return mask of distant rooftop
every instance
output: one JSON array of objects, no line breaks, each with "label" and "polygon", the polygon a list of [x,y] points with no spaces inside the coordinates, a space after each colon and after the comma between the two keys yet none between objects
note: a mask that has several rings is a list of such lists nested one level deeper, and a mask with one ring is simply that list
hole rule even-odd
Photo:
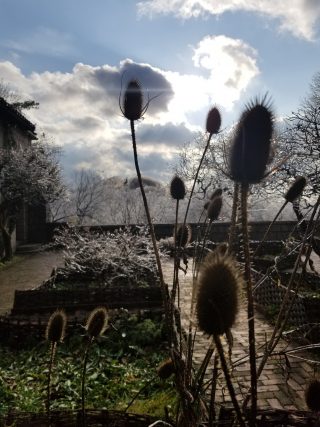
[{"label": "distant rooftop", "polygon": [[0,119],[3,118],[8,122],[12,124],[17,124],[22,129],[33,134],[34,139],[35,137],[35,125],[29,121],[26,117],[15,108],[7,102],[4,98],[0,97]]}]

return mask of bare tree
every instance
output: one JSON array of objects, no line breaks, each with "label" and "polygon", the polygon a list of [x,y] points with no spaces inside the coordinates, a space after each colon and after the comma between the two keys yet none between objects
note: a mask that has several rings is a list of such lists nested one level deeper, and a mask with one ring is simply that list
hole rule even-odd
[{"label": "bare tree", "polygon": [[295,161],[285,167],[288,176],[304,175],[308,181],[308,186],[306,189],[305,194],[309,197],[315,194],[319,194],[320,188],[320,71],[314,75],[310,85],[309,92],[298,110],[292,113],[287,120],[287,130],[284,136],[287,146],[291,146],[295,154]]},{"label": "bare tree", "polygon": [[2,236],[4,247],[4,258],[9,260],[12,256],[11,235],[15,228],[17,215],[23,203],[32,205],[48,203],[54,200],[60,196],[64,189],[61,179],[60,170],[56,156],[56,150],[50,146],[46,144],[44,140],[40,140],[28,147],[23,148],[15,147],[11,147],[0,150],[0,229]]},{"label": "bare tree", "polygon": [[23,99],[23,97],[11,88],[11,86],[2,79],[0,79],[0,97],[6,100],[13,107],[20,112],[23,110],[28,110],[33,108],[37,108],[39,107],[39,103],[33,100],[28,99],[30,100]]},{"label": "bare tree", "polygon": [[83,169],[78,172],[74,172],[73,179],[69,184],[66,193],[63,198],[55,201],[50,207],[50,218],[52,222],[57,222],[65,220],[70,221],[74,220],[77,225],[91,224],[100,222],[103,205],[106,195],[104,178],[92,170],[85,170]]}]

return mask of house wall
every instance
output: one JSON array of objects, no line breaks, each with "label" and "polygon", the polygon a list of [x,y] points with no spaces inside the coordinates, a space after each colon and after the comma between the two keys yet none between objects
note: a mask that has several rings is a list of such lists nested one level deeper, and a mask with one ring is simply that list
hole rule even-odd
[{"label": "house wall", "polygon": [[[16,125],[10,125],[10,128],[8,128],[8,123],[4,120],[0,118],[0,148],[6,147],[10,141],[14,141],[19,148],[30,147],[32,139],[30,134],[20,128]],[[13,251],[15,251],[17,244],[29,242],[29,230],[28,232],[29,223],[28,206],[22,204],[19,214],[18,213],[16,228],[12,234],[12,245]]]},{"label": "house wall", "polygon": [[5,133],[3,124],[0,120],[0,147],[1,149],[4,145],[4,137]]}]

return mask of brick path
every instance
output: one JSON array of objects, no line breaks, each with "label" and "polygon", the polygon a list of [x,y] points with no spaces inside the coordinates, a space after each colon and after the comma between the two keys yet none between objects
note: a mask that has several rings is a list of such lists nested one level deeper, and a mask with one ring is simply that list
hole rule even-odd
[{"label": "brick path", "polygon": [[50,277],[51,272],[54,267],[62,265],[62,257],[61,252],[49,251],[44,251],[23,256],[22,259],[7,267],[0,271],[0,316],[11,310],[14,299],[14,290],[20,290],[31,289],[41,284],[45,280]]},{"label": "brick path", "polygon": [[[306,362],[296,359],[290,358],[290,368],[285,369],[285,361],[278,358],[280,357],[274,357],[269,359],[258,381],[258,406],[262,409],[268,409],[272,408],[281,409],[297,409],[302,410],[307,409],[304,400],[304,391],[309,380],[314,375],[314,369]],[[233,362],[248,354],[248,341],[246,311],[246,307],[242,304],[237,317],[237,321],[232,331],[234,341],[232,359]],[[184,328],[188,324],[190,303],[191,299],[192,279],[191,264],[186,277],[182,272],[179,274],[181,294],[181,308]],[[242,400],[239,394],[242,392],[245,396],[250,384],[250,376],[249,363],[244,363],[233,370],[232,374],[237,383],[236,390],[240,401]],[[255,317],[256,349],[260,354],[265,341],[271,336],[272,328],[257,311]],[[195,347],[194,360],[195,364],[199,365],[203,359],[209,345],[209,340],[200,331],[197,336]],[[228,392],[222,381],[218,389],[217,400],[221,402],[229,400]],[[173,263],[166,262],[164,266],[164,273],[167,283],[172,283]],[[289,344],[285,341],[281,339],[275,351],[286,348]]]},{"label": "brick path", "polygon": [[[306,409],[304,401],[304,392],[306,384],[313,375],[313,368],[304,361],[290,359],[290,370],[284,370],[285,363],[277,358],[271,358],[266,365],[258,383],[258,403],[260,408]],[[0,272],[0,314],[4,314],[12,308],[14,293],[14,289],[29,289],[36,286],[49,277],[53,267],[62,265],[62,257],[60,252],[40,252],[25,257],[20,261]],[[232,330],[234,341],[232,358],[233,362],[247,355],[248,342],[247,331],[246,308],[242,306],[239,312],[236,324]],[[184,327],[188,325],[190,303],[191,301],[192,276],[190,263],[187,275],[180,273],[181,305]],[[256,349],[263,346],[266,340],[272,334],[272,329],[260,313],[256,311]],[[233,370],[233,376],[237,383],[237,393],[245,393],[248,388],[250,379],[249,364],[245,363]],[[196,365],[202,362],[210,341],[199,331],[196,341],[194,359]],[[166,262],[163,264],[166,283],[172,283],[173,262]],[[217,395],[218,401],[228,401],[228,394],[222,380]],[[285,341],[281,341],[276,350],[284,348],[288,345]]]}]

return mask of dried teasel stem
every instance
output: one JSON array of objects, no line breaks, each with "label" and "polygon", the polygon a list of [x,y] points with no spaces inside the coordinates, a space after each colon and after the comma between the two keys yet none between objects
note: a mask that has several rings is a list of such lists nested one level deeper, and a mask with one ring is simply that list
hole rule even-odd
[{"label": "dried teasel stem", "polygon": [[248,336],[249,334],[249,354],[250,366],[251,388],[251,403],[250,426],[254,427],[255,425],[257,406],[257,372],[256,363],[255,340],[255,330],[254,307],[252,287],[252,283],[250,261],[250,254],[249,245],[247,209],[248,191],[248,184],[241,184],[241,215],[243,239],[243,244],[245,263],[245,269],[244,273],[246,282],[247,300]]},{"label": "dried teasel stem", "polygon": [[225,356],[224,352],[219,335],[214,335],[213,338],[215,343],[215,347],[219,356],[222,370],[223,371],[226,383],[232,403],[236,413],[238,420],[239,425],[242,427],[246,427],[246,425],[243,419],[239,404],[238,403],[232,381],[230,375]]},{"label": "dried teasel stem", "polygon": [[263,237],[260,241],[253,255],[254,256],[258,253],[261,247],[265,241],[272,227],[282,212],[286,206],[288,202],[287,199],[282,205],[275,216],[271,223],[269,225]]},{"label": "dried teasel stem", "polygon": [[67,318],[65,312],[62,310],[56,310],[49,318],[46,330],[45,335],[46,340],[50,343],[50,357],[48,371],[47,384],[47,388],[46,411],[49,419],[50,413],[50,408],[51,386],[51,381],[52,371],[56,350],[58,342],[63,341],[65,333]]},{"label": "dried teasel stem", "polygon": [[307,182],[305,178],[301,176],[298,176],[286,193],[284,197],[285,201],[274,218],[273,220],[268,227],[263,237],[255,251],[254,255],[255,255],[259,252],[258,251],[266,239],[267,236],[270,230],[277,219],[282,212],[283,210],[289,202],[293,203],[296,199],[300,197],[305,187]]},{"label": "dried teasel stem", "polygon": [[88,339],[84,354],[83,361],[82,377],[81,388],[81,401],[82,417],[83,425],[85,425],[85,382],[87,363],[89,350],[94,340],[103,334],[107,328],[108,320],[107,310],[103,307],[98,307],[90,313],[85,326],[85,330],[87,331]]},{"label": "dried teasel stem", "polygon": [[[164,280],[161,262],[158,248],[155,235],[148,204],[142,180],[138,159],[136,139],[135,134],[135,129],[134,120],[130,120],[130,124],[132,141],[134,157],[134,161],[138,180],[143,201],[144,207],[146,214],[154,251],[156,259],[157,266],[161,288],[163,301],[166,315],[170,312],[169,301],[169,293],[168,288]],[[167,319],[167,323],[169,324],[169,319]]]},{"label": "dried teasel stem", "polygon": [[221,116],[219,110],[214,106],[209,112],[207,116],[206,125],[206,129],[208,133],[208,137],[207,140],[206,145],[201,158],[193,181],[193,185],[190,193],[187,206],[183,223],[185,224],[188,214],[192,197],[194,192],[195,187],[201,167],[210,144],[213,134],[218,134],[221,124]]},{"label": "dried teasel stem", "polygon": [[[257,370],[257,379],[260,376],[270,356],[275,349],[282,336],[283,331],[287,323],[294,300],[293,298],[289,301],[297,271],[300,264],[300,260],[303,253],[311,229],[311,225],[320,206],[320,196],[319,196],[315,205],[309,221],[308,227],[303,238],[297,258],[292,272],[290,278],[286,291],[283,297],[282,301],[273,330],[272,334],[269,340]],[[245,409],[249,400],[247,396],[243,403],[243,409]],[[306,266],[309,254],[307,254],[304,263]],[[316,222],[319,220],[320,212],[319,210],[316,220]],[[297,289],[296,287],[294,294],[295,297]]]},{"label": "dried teasel stem", "polygon": [[237,216],[239,204],[239,183],[235,182],[234,185],[233,201],[232,208],[231,221],[229,230],[228,245],[229,250],[228,248],[229,253],[233,254],[236,238],[236,232]]},{"label": "dried teasel stem", "polygon": [[82,378],[81,387],[81,402],[82,418],[83,426],[85,426],[85,382],[86,372],[88,357],[89,350],[94,339],[93,337],[89,337],[88,339],[83,358]]},{"label": "dried teasel stem", "polygon": [[317,379],[315,379],[309,383],[305,392],[305,400],[307,405],[310,410],[316,412],[320,411],[320,381]]},{"label": "dried teasel stem", "polygon": [[214,362],[212,372],[211,390],[210,397],[209,418],[208,423],[208,427],[213,427],[213,422],[214,424],[216,416],[215,409],[215,403],[216,391],[218,376],[218,369],[219,361],[218,356],[215,352],[214,357]]}]

